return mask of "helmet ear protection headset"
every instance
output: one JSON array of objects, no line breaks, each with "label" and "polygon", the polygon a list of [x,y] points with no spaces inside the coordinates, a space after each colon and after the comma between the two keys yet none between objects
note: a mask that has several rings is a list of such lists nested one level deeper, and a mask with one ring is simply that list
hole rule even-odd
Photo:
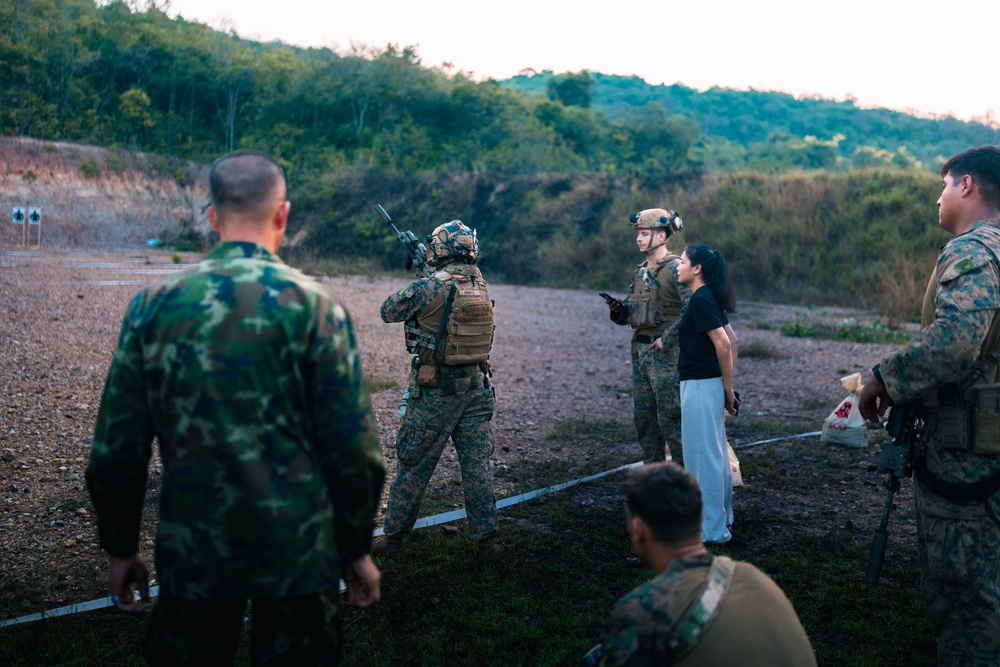
[{"label": "helmet ear protection headset", "polygon": [[680,216],[674,211],[663,209],[648,209],[630,215],[629,221],[631,226],[636,229],[646,229],[657,230],[662,229],[667,231],[668,237],[673,234],[683,231],[683,222]]},{"label": "helmet ear protection headset", "polygon": [[459,220],[454,220],[437,227],[431,234],[426,236],[426,259],[432,265],[436,265],[450,258],[472,261],[477,259],[479,250],[476,230],[470,229]]}]

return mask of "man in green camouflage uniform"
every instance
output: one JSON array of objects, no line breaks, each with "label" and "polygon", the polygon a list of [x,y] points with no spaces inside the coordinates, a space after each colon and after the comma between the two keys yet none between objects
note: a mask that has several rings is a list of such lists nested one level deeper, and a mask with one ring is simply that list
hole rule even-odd
[{"label": "man in green camouflage uniform", "polygon": [[636,231],[638,249],[646,255],[646,260],[636,268],[624,305],[612,299],[607,300],[612,321],[620,325],[631,325],[634,331],[631,343],[634,422],[644,459],[648,462],[666,460],[667,445],[672,460],[683,465],[679,387],[677,331],[673,328],[690,296],[690,289],[677,281],[677,267],[681,258],[671,253],[666,244],[672,234],[683,230],[682,222],[676,212],[655,208],[632,214],[629,222]]},{"label": "man in green camouflage uniform", "polygon": [[805,667],[817,665],[810,642],[788,598],[768,576],[749,563],[735,561],[708,553],[701,540],[702,495],[693,476],[673,462],[649,464],[633,471],[625,485],[629,533],[634,553],[655,569],[658,575],[618,601],[600,644],[581,660],[581,665],[733,665],[769,667]]},{"label": "man in green camouflage uniform", "polygon": [[914,464],[914,487],[922,593],[937,640],[939,664],[969,667],[1000,666],[1000,416],[1000,319],[995,316],[1000,308],[1000,146],[982,146],[954,155],[941,170],[943,190],[938,202],[940,226],[956,237],[943,247],[924,299],[921,332],[904,348],[886,357],[876,366],[859,399],[859,409],[865,418],[876,423],[891,404],[914,403],[924,426]]},{"label": "man in green camouflage uniform", "polygon": [[389,296],[380,308],[384,322],[403,322],[407,351],[414,355],[407,388],[408,396],[396,441],[397,471],[391,487],[384,523],[385,536],[376,541],[374,553],[403,554],[404,539],[415,523],[425,489],[450,438],[454,443],[459,460],[470,538],[476,543],[475,556],[484,563],[500,558],[504,549],[497,539],[499,527],[493,492],[491,460],[495,445],[491,424],[495,403],[495,393],[489,381],[488,362],[494,331],[493,304],[475,260],[479,252],[476,234],[457,219],[438,227],[427,238],[427,263],[436,271]]},{"label": "man in green camouflage uniform", "polygon": [[368,554],[384,473],[370,399],[351,322],[342,304],[315,282],[277,258],[289,211],[284,175],[278,164],[264,154],[245,152],[223,156],[212,166],[210,220],[222,242],[198,264],[140,291],[128,307],[100,407],[86,479],[97,514],[101,546],[111,554],[110,591],[122,611],[139,612],[135,588],[148,600],[148,566],[137,551],[152,439],[157,438],[163,465],[156,557],[160,594],[147,635],[145,655],[150,664],[231,664],[239,644],[248,598],[252,617],[251,655],[256,664],[337,664],[340,655],[339,578],[348,583],[348,603],[365,608],[380,598],[380,576]]}]

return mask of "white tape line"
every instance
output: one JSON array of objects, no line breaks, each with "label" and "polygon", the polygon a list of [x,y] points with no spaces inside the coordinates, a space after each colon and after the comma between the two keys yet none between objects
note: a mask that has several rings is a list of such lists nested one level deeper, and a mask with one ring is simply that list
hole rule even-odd
[{"label": "white tape line", "polygon": [[496,503],[498,509],[519,503],[542,495],[572,487],[581,483],[590,481],[624,470],[641,466],[644,464],[640,461],[633,463],[621,466],[617,468],[593,475],[568,482],[525,493],[517,496],[501,500]]},{"label": "white tape line", "polygon": [[[641,466],[643,462],[635,462],[607,471],[561,484],[547,487],[497,501],[496,506],[498,510],[543,495],[568,488],[584,482],[590,481],[630,468]],[[467,517],[465,508],[420,519],[416,521],[413,528],[416,529],[441,524],[465,518]],[[373,536],[379,536],[384,534],[383,528],[378,528],[373,532]]]},{"label": "white tape line", "polygon": [[[498,501],[495,506],[500,509],[550,493],[566,489],[581,483],[598,479],[620,471],[644,465],[641,461],[625,465],[606,471],[568,482],[539,489]],[[0,629],[7,626],[113,606],[110,596],[98,599],[32,614],[0,622]],[[414,529],[437,525],[465,518],[466,513],[465,508],[420,519],[415,522]],[[757,445],[786,440],[821,435],[821,431],[817,431],[755,442],[733,447],[736,449],[741,449]],[[157,597],[159,586],[152,586],[150,590],[150,598]],[[381,527],[373,531],[373,536],[383,535],[384,531]],[[345,584],[340,581],[340,592],[345,591]]]},{"label": "white tape line", "polygon": [[[114,606],[114,602],[111,596],[109,596],[85,602],[74,604],[51,610],[28,615],[0,622],[0,628],[13,625],[66,615],[69,615],[92,610],[105,608]],[[158,595],[159,586],[152,586],[149,590],[150,599]]]},{"label": "white tape line", "polygon": [[[89,601],[20,617],[0,622],[0,628],[12,625],[110,607],[114,604],[109,596]],[[510,506],[536,497],[571,487],[584,482],[590,481],[630,468],[641,466],[643,462],[636,462],[607,471],[568,482],[543,488],[498,501],[496,505],[498,509]],[[437,525],[461,519],[466,517],[466,511],[461,509],[420,519],[415,522],[414,529]],[[152,586],[149,592],[151,598],[158,596],[159,586]],[[373,531],[373,536],[385,534],[382,528]],[[340,586],[341,593],[347,589],[342,580]]]},{"label": "white tape line", "polygon": [[822,435],[822,431],[815,431],[788,436],[759,441],[736,446],[732,446],[734,450],[738,450],[747,448],[758,445],[781,441]]}]

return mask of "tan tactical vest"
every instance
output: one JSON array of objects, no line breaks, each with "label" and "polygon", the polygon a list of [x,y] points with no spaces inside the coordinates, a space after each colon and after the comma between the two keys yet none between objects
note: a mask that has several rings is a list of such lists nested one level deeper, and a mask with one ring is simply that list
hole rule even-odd
[{"label": "tan tactical vest", "polygon": [[[407,322],[405,327],[408,351],[419,355],[422,366],[431,364],[454,366],[486,363],[489,358],[495,326],[494,321],[493,303],[489,296],[487,286],[476,266],[460,266],[448,271],[438,271],[431,277],[441,283],[445,288],[415,319]],[[454,287],[454,296],[449,310],[448,301]],[[448,316],[442,332],[442,322],[447,310]],[[436,360],[434,356],[435,345],[437,349]]]},{"label": "tan tactical vest", "polygon": [[637,330],[639,334],[660,334],[666,325],[675,322],[680,315],[683,308],[683,304],[677,284],[673,277],[671,267],[675,262],[679,262],[681,258],[669,253],[662,261],[651,267],[642,266],[635,272],[626,301],[628,324]]}]

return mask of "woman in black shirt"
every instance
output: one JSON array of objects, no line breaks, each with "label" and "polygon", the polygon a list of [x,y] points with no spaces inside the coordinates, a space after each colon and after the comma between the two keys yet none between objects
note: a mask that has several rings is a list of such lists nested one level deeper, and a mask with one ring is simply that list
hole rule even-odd
[{"label": "woman in black shirt", "polygon": [[732,383],[737,351],[737,341],[726,315],[736,310],[733,290],[722,254],[704,244],[691,244],[684,250],[678,270],[678,281],[691,289],[692,296],[678,323],[682,435],[685,468],[696,478],[702,491],[704,516],[702,534],[703,542],[724,543],[731,539],[729,528],[733,522],[732,497],[732,479],[724,421],[725,412],[735,415],[737,406]]}]

